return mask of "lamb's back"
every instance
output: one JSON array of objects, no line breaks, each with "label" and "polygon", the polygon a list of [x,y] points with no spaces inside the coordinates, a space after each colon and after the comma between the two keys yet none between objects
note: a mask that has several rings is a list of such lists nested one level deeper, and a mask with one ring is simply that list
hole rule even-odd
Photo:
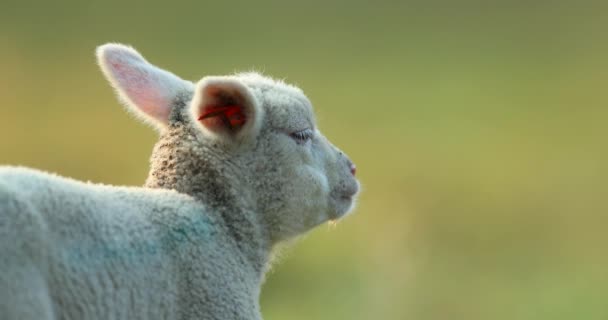
[{"label": "lamb's back", "polygon": [[[129,318],[136,319],[173,318],[180,313],[178,300],[183,300],[184,287],[195,280],[183,267],[202,263],[183,260],[221,258],[220,252],[225,251],[221,228],[203,205],[190,197],[170,190],[107,186],[82,182],[30,169],[9,167],[0,167],[0,244],[0,255],[17,267],[17,262],[31,265],[42,273],[53,303],[60,305],[60,318]],[[219,259],[216,264],[205,261],[213,281],[214,269],[222,269]]]}]

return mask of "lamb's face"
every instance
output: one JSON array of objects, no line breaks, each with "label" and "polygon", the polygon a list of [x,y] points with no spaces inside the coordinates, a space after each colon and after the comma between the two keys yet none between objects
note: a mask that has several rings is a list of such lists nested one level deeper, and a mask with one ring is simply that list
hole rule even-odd
[{"label": "lamb's face", "polygon": [[190,126],[198,144],[223,149],[222,153],[229,156],[229,161],[236,164],[238,178],[227,179],[251,204],[258,212],[271,233],[271,240],[278,241],[298,235],[325,221],[338,219],[347,213],[352,207],[359,185],[354,176],[355,168],[347,156],[335,147],[321,134],[316,125],[310,102],[298,88],[253,73],[219,77],[205,77],[195,85],[148,63],[142,56],[130,47],[108,44],[98,48],[98,58],[102,70],[127,106],[144,120],[155,125],[162,131],[168,128],[175,101],[186,96],[193,97],[189,104],[186,125]]},{"label": "lamb's face", "polygon": [[263,219],[271,232],[273,241],[285,239],[302,233],[321,223],[340,218],[352,208],[359,186],[355,176],[355,167],[345,154],[330,143],[317,128],[311,104],[304,94],[297,88],[253,73],[232,76],[204,78],[198,85],[190,107],[192,123],[205,134],[200,139],[222,144],[231,155],[231,161],[238,163],[241,170],[241,182],[254,202],[258,212],[263,214]]},{"label": "lamb's face", "polygon": [[286,238],[302,233],[321,223],[340,218],[352,208],[359,185],[355,177],[355,166],[344,153],[331,144],[321,133],[316,125],[311,103],[299,89],[255,74],[245,74],[238,77],[252,93],[263,115],[259,131],[256,133],[254,147],[243,153],[243,160],[257,173],[253,177],[258,203],[268,223],[272,225],[278,239]]}]

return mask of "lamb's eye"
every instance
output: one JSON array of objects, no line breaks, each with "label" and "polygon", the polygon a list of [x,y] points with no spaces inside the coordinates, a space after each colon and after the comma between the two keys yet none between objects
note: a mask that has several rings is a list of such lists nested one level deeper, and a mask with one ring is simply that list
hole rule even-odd
[{"label": "lamb's eye", "polygon": [[305,129],[303,130],[297,131],[290,134],[289,134],[291,138],[295,140],[298,144],[303,144],[312,139],[314,133],[312,129]]}]

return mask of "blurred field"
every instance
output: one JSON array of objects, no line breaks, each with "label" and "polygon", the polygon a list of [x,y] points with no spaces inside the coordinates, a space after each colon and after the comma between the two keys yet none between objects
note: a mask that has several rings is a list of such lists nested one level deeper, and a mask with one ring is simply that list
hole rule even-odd
[{"label": "blurred field", "polygon": [[324,133],[355,160],[364,188],[356,213],[334,228],[322,226],[291,249],[270,275],[263,291],[262,304],[265,319],[608,319],[608,89],[608,7],[600,2],[549,1],[475,2],[289,2],[245,3],[162,2],[4,1],[0,4],[0,163],[32,166],[85,180],[116,184],[141,185],[146,177],[148,157],[156,137],[151,129],[137,123],[123,111],[94,63],[94,47],[109,41],[133,44],[151,61],[193,81],[205,75],[255,69],[300,85],[313,101]]}]

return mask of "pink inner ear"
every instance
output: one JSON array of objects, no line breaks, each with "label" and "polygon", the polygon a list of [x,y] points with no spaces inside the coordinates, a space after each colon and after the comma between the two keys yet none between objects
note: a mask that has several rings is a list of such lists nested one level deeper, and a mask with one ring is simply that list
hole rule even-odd
[{"label": "pink inner ear", "polygon": [[243,107],[239,105],[228,105],[224,106],[206,106],[203,110],[202,115],[197,119],[200,121],[207,121],[206,124],[213,127],[218,126],[223,126],[230,130],[236,130],[241,128],[244,124],[246,120],[245,114],[243,112]]},{"label": "pink inner ear", "polygon": [[116,78],[118,83],[130,100],[134,103],[137,108],[146,114],[162,122],[166,122],[169,116],[170,110],[170,105],[171,101],[162,95],[162,91],[168,89],[160,86],[162,79],[157,79],[155,74],[151,74],[142,68],[146,66],[126,66],[122,62],[110,61],[111,68]]}]

